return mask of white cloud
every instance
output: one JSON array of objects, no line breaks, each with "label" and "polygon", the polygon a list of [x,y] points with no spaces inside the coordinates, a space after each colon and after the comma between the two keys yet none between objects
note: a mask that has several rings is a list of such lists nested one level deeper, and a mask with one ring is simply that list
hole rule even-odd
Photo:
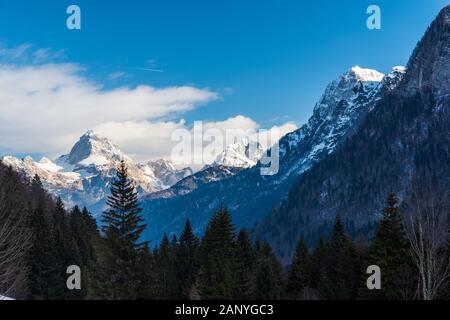
[{"label": "white cloud", "polygon": [[56,51],[51,48],[35,48],[33,45],[25,43],[16,47],[9,47],[4,45],[0,43],[0,60],[3,63],[22,63],[39,64],[62,60],[65,56],[65,51],[61,49]]},{"label": "white cloud", "polygon": [[123,87],[111,90],[103,90],[101,86],[80,75],[81,70],[79,66],[71,64],[45,64],[37,66],[28,66],[0,65],[0,137],[0,150],[6,150],[13,153],[39,153],[43,151],[53,155],[65,150],[84,131],[112,122],[121,123],[145,121],[156,121],[164,117],[171,116],[175,113],[185,112],[192,109],[201,104],[205,104],[218,98],[217,94],[207,89],[200,89],[188,86],[157,88],[146,86],[139,86],[135,88],[127,88]]},{"label": "white cloud", "polygon": [[18,60],[23,58],[26,57],[32,46],[29,44],[22,44],[22,45],[15,47],[10,48],[4,46],[0,46],[0,58],[7,60]]},{"label": "white cloud", "polygon": [[[267,147],[266,141],[274,143],[278,141],[281,137],[297,128],[294,123],[286,123],[280,126],[274,126],[265,130],[261,130],[260,125],[250,118],[240,115],[222,121],[202,121],[201,124],[202,141],[203,149],[189,148],[190,154],[184,154],[183,159],[178,158],[172,159],[172,152],[175,145],[179,144],[180,140],[174,140],[172,136],[174,132],[184,132],[194,140],[194,126],[187,126],[184,120],[176,122],[172,121],[162,122],[138,121],[114,122],[104,123],[94,127],[94,131],[112,140],[134,159],[141,161],[160,158],[170,159],[176,162],[180,166],[186,165],[197,169],[211,163],[205,159],[211,157],[205,157],[206,146],[212,142],[205,141],[206,134],[214,130],[223,136],[223,141],[219,142],[214,148],[216,151],[212,159],[214,160],[219,153],[224,150],[225,146],[245,137],[249,137],[254,140],[257,140]],[[192,161],[194,159],[202,159],[206,161],[196,166]]]},{"label": "white cloud", "polygon": [[[103,123],[97,126],[93,127],[93,130],[101,135],[109,138],[122,148],[134,159],[142,161],[150,159],[163,158],[170,159],[172,149],[178,142],[173,140],[172,135],[176,130],[184,130],[192,135],[193,128],[186,125],[184,120],[177,121],[153,122],[145,120],[143,121],[136,121],[114,122]],[[226,130],[242,129],[243,130],[257,130],[258,124],[249,118],[242,116],[236,116],[223,121],[206,121],[202,122],[203,128],[203,132],[209,129],[215,129],[225,134]]]},{"label": "white cloud", "polygon": [[49,48],[40,48],[33,52],[34,63],[38,63],[45,62],[51,60],[56,60],[60,58],[63,58],[65,53],[64,50],[53,51]]},{"label": "white cloud", "polygon": [[[185,86],[179,86],[158,88],[142,85],[133,88],[123,87],[106,90],[102,86],[83,75],[84,70],[81,66],[70,63],[36,63],[62,55],[62,51],[55,53],[48,49],[34,50],[29,44],[8,50],[0,46],[0,154],[44,154],[49,157],[55,157],[67,152],[83,133],[91,129],[109,138],[134,159],[140,161],[161,158],[170,158],[172,147],[177,143],[170,138],[175,130],[193,131],[193,124],[188,125],[182,118],[182,114],[219,98],[219,94],[208,89]],[[224,133],[228,130],[254,131],[261,129],[259,124],[247,117],[240,115],[221,121],[203,121],[203,130],[214,129]],[[280,137],[297,128],[292,122],[269,129]],[[110,74],[116,79],[122,77],[123,73]],[[28,60],[27,55],[33,58]]]}]

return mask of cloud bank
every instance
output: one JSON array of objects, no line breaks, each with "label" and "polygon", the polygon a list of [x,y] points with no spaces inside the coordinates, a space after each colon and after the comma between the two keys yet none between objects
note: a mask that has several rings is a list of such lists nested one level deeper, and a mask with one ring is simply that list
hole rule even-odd
[{"label": "cloud bank", "polygon": [[[82,67],[72,63],[53,63],[43,60],[56,55],[47,49],[37,49],[31,55],[43,63],[14,63],[10,60],[0,65],[0,154],[44,154],[52,158],[67,152],[83,133],[91,129],[111,139],[125,152],[138,161],[169,157],[172,146],[171,136],[175,129],[192,129],[182,118],[182,114],[220,98],[217,93],[207,88],[198,88],[191,86],[180,86],[157,88],[145,84],[133,88],[123,87],[108,90],[84,76]],[[235,128],[246,129],[258,129],[259,125],[250,118],[239,115],[223,121],[205,122],[205,127],[213,127],[223,131]],[[0,57],[8,57],[15,60],[23,58],[30,47],[25,45],[14,49],[0,49]],[[280,131],[284,134],[295,129],[295,125],[290,122],[280,127]]]}]

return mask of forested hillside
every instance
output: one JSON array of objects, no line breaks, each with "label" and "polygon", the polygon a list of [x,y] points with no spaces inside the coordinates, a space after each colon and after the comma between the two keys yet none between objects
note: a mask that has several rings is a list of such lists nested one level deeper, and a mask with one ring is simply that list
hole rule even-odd
[{"label": "forested hillside", "polygon": [[334,220],[337,214],[341,215],[343,222],[353,236],[362,233],[370,236],[377,221],[381,218],[379,213],[389,192],[396,192],[402,201],[411,193],[414,184],[419,184],[421,189],[428,190],[431,185],[434,191],[430,191],[430,196],[438,193],[443,202],[447,202],[450,171],[450,134],[450,7],[443,9],[415,50],[410,60],[404,79],[394,91],[385,94],[360,125],[354,134],[334,153],[319,163],[301,177],[291,191],[287,200],[256,228],[256,233],[271,243],[276,251],[287,261],[292,253],[298,238],[303,235],[309,245],[314,245],[320,236],[329,234]]},{"label": "forested hillside", "polygon": [[0,293],[19,299],[63,299],[86,297],[86,290],[71,292],[67,290],[66,283],[67,276],[66,271],[69,265],[78,265],[85,271],[83,280],[87,284],[86,288],[90,286],[89,269],[94,258],[93,247],[99,238],[95,221],[86,210],[81,211],[77,206],[68,212],[58,198],[55,202],[44,190],[38,176],[35,177],[30,185],[23,183],[19,175],[9,168],[0,163],[0,254],[2,258],[0,262]]}]

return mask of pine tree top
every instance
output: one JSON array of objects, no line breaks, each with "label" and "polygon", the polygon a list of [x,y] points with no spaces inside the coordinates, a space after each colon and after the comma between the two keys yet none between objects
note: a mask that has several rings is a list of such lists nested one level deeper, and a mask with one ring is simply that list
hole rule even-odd
[{"label": "pine tree top", "polygon": [[108,237],[118,238],[128,243],[137,248],[142,248],[145,243],[137,243],[146,227],[143,217],[139,214],[143,211],[138,202],[138,194],[132,182],[128,177],[128,170],[124,161],[122,160],[116,172],[116,176],[111,185],[111,194],[108,198],[107,202],[109,209],[102,214],[104,226],[102,229]]}]

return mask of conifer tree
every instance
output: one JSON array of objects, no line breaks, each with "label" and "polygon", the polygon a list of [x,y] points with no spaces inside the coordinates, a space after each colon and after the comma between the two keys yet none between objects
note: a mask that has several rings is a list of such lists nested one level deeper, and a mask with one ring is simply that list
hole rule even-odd
[{"label": "conifer tree", "polygon": [[30,290],[31,298],[39,300],[44,299],[48,300],[53,299],[63,299],[66,292],[65,283],[63,274],[64,268],[64,259],[59,241],[55,227],[51,222],[46,219],[44,206],[43,208],[42,204],[33,210],[30,223],[33,228],[33,246],[31,251],[30,262],[31,269],[30,276]]},{"label": "conifer tree", "polygon": [[141,300],[149,300],[157,298],[156,285],[155,287],[156,279],[154,270],[155,259],[151,252],[149,245],[147,244],[144,249],[140,253],[138,259],[137,273],[140,275],[138,279],[136,299]]},{"label": "conifer tree", "polygon": [[30,186],[31,192],[32,204],[31,204],[33,208],[36,208],[38,204],[43,205],[45,201],[46,203],[47,197],[47,196],[44,190],[42,182],[39,176],[40,175],[35,174],[33,178],[31,184],[31,188]]},{"label": "conifer tree", "polygon": [[128,170],[124,161],[121,161],[114,180],[111,187],[111,194],[108,198],[107,203],[110,209],[103,213],[103,221],[104,226],[102,229],[108,239],[113,241],[118,240],[136,250],[141,249],[145,247],[145,243],[139,241],[142,233],[146,227],[144,220],[140,214],[143,209],[139,207],[138,198],[138,194],[132,182],[128,177]]},{"label": "conifer tree", "polygon": [[95,270],[94,266],[96,261],[95,249],[95,245],[98,244],[99,236],[95,221],[86,208],[84,208],[81,212],[79,207],[75,206],[70,212],[67,218],[69,226],[68,227],[70,255],[67,264],[70,265],[76,265],[80,267],[82,271],[81,276],[82,277],[81,282],[82,283],[81,290],[75,290],[68,292],[67,298],[72,299],[82,299],[91,297],[92,293],[92,288],[95,275]]},{"label": "conifer tree", "polygon": [[252,286],[253,274],[255,266],[255,254],[250,238],[248,231],[246,229],[242,229],[239,233],[237,240],[236,252],[237,266],[237,272],[236,276],[237,280],[237,294],[236,299],[242,300],[246,300],[251,299],[252,295]]},{"label": "conifer tree", "polygon": [[234,226],[227,209],[223,208],[213,215],[206,230],[201,246],[201,267],[199,277],[199,286],[200,294],[202,299],[233,299],[235,295],[236,283],[236,238]]},{"label": "conifer tree", "polygon": [[107,203],[110,209],[103,213],[103,226],[102,230],[105,236],[106,262],[105,260],[104,274],[108,279],[109,286],[104,291],[105,298],[114,299],[134,299],[138,293],[137,284],[138,280],[137,267],[139,253],[145,249],[146,242],[139,242],[142,233],[146,227],[144,220],[140,214],[143,209],[139,207],[138,200],[138,195],[133,184],[128,177],[128,171],[125,162],[122,160],[116,173],[116,177],[112,183],[111,188],[111,194],[108,198]]},{"label": "conifer tree", "polygon": [[178,286],[178,294],[181,299],[192,299],[192,292],[197,278],[199,267],[199,239],[194,234],[189,220],[187,220],[183,231],[180,237],[178,246],[176,250],[175,262],[176,274],[176,282]]},{"label": "conifer tree", "polygon": [[81,216],[86,228],[88,229],[89,234],[93,235],[97,235],[98,234],[98,230],[97,223],[95,219],[85,206],[81,212]]},{"label": "conifer tree", "polygon": [[[55,299],[64,299],[66,294],[65,277],[65,254],[60,235],[61,222],[56,215],[56,213],[61,213],[65,210],[60,200],[58,206],[56,206],[45,191],[38,175],[35,175],[31,184],[31,194],[32,200],[30,206],[31,213],[29,219],[29,225],[32,236],[32,247],[30,253],[29,260],[30,272],[29,276],[30,290],[30,298],[39,300],[44,299],[48,300]],[[64,214],[60,215],[64,220]]]},{"label": "conifer tree", "polygon": [[332,300],[351,300],[357,297],[359,282],[359,275],[360,267],[358,264],[358,257],[352,241],[346,234],[343,225],[339,216],[337,216],[335,222],[333,233],[329,243],[323,267],[322,266],[319,284],[319,294],[323,299]]},{"label": "conifer tree", "polygon": [[175,260],[175,251],[173,247],[169,241],[168,236],[165,234],[155,256],[155,265],[156,287],[156,297],[161,300],[171,300],[177,298],[177,285],[176,281]]},{"label": "conifer tree", "polygon": [[283,276],[282,278],[283,269],[273,252],[269,244],[264,242],[258,242],[256,246],[256,265],[253,292],[253,298],[257,300],[277,300],[281,299],[284,289]]},{"label": "conifer tree", "polygon": [[409,246],[402,220],[402,215],[395,194],[391,193],[388,198],[387,203],[387,207],[383,209],[383,217],[376,231],[375,237],[369,252],[369,260],[371,264],[379,266],[382,271],[382,290],[374,290],[366,293],[366,297],[377,299],[412,299],[415,294],[415,274],[409,250]]},{"label": "conifer tree", "polygon": [[319,285],[320,276],[325,263],[326,256],[328,251],[328,245],[324,239],[320,238],[312,256],[311,261],[310,283],[311,287],[317,289]]},{"label": "conifer tree", "polygon": [[295,253],[289,273],[287,286],[286,291],[287,297],[291,299],[307,299],[309,295],[308,294],[309,281],[310,273],[310,265],[311,263],[309,254],[303,236],[300,240]]},{"label": "conifer tree", "polygon": [[[7,276],[14,276],[15,281],[8,281],[6,291],[3,287],[2,275],[4,260],[0,261],[0,291],[19,299],[27,298],[52,300],[59,299],[85,298],[89,283],[84,277],[89,274],[89,263],[84,264],[82,258],[89,250],[85,247],[92,247],[91,242],[99,238],[96,228],[90,229],[96,221],[90,221],[91,226],[87,228],[81,216],[79,208],[75,207],[70,215],[66,210],[61,199],[53,200],[43,188],[40,178],[36,175],[29,186],[25,186],[19,178],[13,182],[13,187],[8,192],[4,192],[10,185],[9,177],[2,175],[2,166],[0,163],[0,256],[7,257],[6,262],[10,262],[14,268],[10,268],[7,263]],[[66,272],[67,267],[73,264],[82,267],[82,291],[69,291],[66,286],[67,277]],[[2,237],[1,226],[4,212],[3,207],[12,213],[17,220],[6,221],[9,225],[7,230],[13,235],[14,243]],[[9,249],[14,250],[14,260],[9,260]],[[6,255],[3,250],[6,243],[7,248]],[[93,252],[89,252],[88,256],[93,256]],[[88,236],[87,229],[92,230]],[[16,272],[17,268],[21,269],[20,273]]]}]

